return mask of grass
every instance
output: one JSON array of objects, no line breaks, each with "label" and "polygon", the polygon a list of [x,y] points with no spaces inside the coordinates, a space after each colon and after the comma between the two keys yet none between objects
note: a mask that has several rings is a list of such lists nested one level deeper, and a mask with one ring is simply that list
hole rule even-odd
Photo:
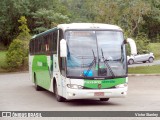
[{"label": "grass", "polygon": [[160,60],[160,43],[150,43],[149,45],[151,53],[152,52],[153,52],[156,60]]},{"label": "grass", "polygon": [[160,65],[155,65],[157,66],[148,66],[134,67],[128,68],[128,73],[131,74],[160,74]]},{"label": "grass", "polygon": [[5,68],[4,70],[3,67],[7,65],[5,59],[6,55],[6,51],[0,51],[0,72],[6,72]]},{"label": "grass", "polygon": [[0,67],[4,65],[6,65],[5,59],[6,55],[6,51],[0,51]]}]

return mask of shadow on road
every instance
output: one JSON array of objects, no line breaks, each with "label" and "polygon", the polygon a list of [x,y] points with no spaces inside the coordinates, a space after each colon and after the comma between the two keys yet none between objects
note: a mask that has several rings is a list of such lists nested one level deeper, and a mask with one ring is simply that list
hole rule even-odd
[{"label": "shadow on road", "polygon": [[89,99],[79,99],[77,100],[70,100],[66,101],[69,106],[117,106],[121,104],[114,103],[109,101],[104,101]]}]

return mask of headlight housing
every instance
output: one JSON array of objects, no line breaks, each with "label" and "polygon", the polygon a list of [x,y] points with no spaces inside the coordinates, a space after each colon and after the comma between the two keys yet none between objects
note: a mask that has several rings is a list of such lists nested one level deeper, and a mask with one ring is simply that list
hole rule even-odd
[{"label": "headlight housing", "polygon": [[83,89],[83,86],[74,84],[67,84],[67,87],[73,89]]}]

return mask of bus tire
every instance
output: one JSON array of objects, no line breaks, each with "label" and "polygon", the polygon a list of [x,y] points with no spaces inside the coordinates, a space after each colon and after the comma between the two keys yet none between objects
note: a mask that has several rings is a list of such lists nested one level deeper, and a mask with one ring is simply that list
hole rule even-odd
[{"label": "bus tire", "polygon": [[110,99],[108,98],[100,98],[100,101],[108,101]]},{"label": "bus tire", "polygon": [[34,79],[35,87],[36,91],[40,91],[42,89],[37,83],[36,75],[34,73]]},{"label": "bus tire", "polygon": [[55,81],[54,86],[54,93],[57,101],[60,102],[64,102],[66,99],[62,97],[58,94],[57,83]]}]

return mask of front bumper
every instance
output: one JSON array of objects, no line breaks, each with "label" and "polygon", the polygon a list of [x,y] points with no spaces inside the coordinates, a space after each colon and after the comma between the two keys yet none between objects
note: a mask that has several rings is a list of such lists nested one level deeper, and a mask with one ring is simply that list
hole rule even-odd
[{"label": "front bumper", "polygon": [[[127,86],[123,88],[106,89],[73,89],[67,88],[66,91],[67,89],[66,95],[66,99],[86,99],[101,98],[112,98],[121,97],[125,97],[127,95],[127,91],[128,87]],[[96,96],[95,97],[95,93],[96,93],[98,92],[105,93],[101,96],[102,95]]]}]

